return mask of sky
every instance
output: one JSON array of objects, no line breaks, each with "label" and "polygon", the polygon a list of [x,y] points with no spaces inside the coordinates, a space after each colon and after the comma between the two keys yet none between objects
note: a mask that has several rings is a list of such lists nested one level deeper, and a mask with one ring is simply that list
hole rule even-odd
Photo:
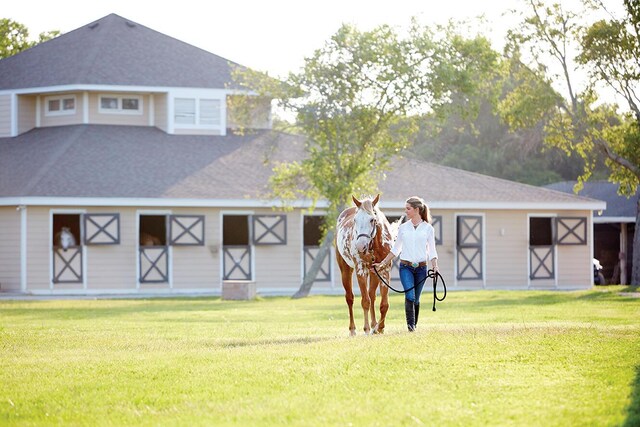
[{"label": "sky", "polygon": [[41,32],[51,30],[68,32],[109,14],[114,13],[155,30],[206,50],[242,65],[280,77],[299,71],[304,63],[304,58],[309,56],[336,32],[343,23],[354,24],[359,30],[368,30],[385,23],[401,29],[408,27],[413,16],[422,24],[445,23],[450,19],[472,19],[483,14],[489,24],[482,26],[483,33],[491,38],[496,48],[501,48],[500,42],[513,19],[502,14],[520,4],[520,0],[396,0],[392,1],[374,0],[228,0],[222,1],[180,0],[172,2],[140,0],[16,0],[5,1],[0,11],[0,18],[7,18],[25,25],[34,39]]}]

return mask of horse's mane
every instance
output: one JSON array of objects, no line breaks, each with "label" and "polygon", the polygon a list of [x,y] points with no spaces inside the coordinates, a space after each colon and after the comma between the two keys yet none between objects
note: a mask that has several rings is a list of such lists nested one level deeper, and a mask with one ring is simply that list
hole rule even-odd
[{"label": "horse's mane", "polygon": [[392,223],[390,223],[389,230],[390,233],[393,241],[395,241],[397,237],[399,230],[399,226],[401,225],[404,218],[403,214],[400,218]]}]

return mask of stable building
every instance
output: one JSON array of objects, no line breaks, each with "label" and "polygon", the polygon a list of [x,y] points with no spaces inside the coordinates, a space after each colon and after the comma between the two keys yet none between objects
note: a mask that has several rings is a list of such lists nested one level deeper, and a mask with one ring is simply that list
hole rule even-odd
[{"label": "stable building", "polygon": [[[113,14],[16,55],[0,60],[0,292],[55,295],[74,294],[219,294],[238,288],[264,294],[294,294],[318,251],[324,203],[311,213],[311,201],[299,200],[291,210],[281,210],[282,201],[269,198],[268,181],[274,165],[304,157],[304,138],[271,130],[270,100],[258,100],[249,131],[239,133],[229,100],[248,93],[233,83],[232,70],[239,65]],[[602,201],[508,181],[400,157],[394,159],[379,187],[382,209],[392,220],[401,216],[407,196],[420,195],[429,203],[434,217],[441,271],[450,289],[578,289],[592,286],[593,214],[607,207]],[[327,259],[312,289],[316,293],[342,293],[340,279],[333,256]],[[58,235],[63,229],[72,235],[72,244],[61,245]],[[425,178],[416,185],[414,176]]]},{"label": "stable building", "polygon": [[[603,268],[602,272],[608,284],[629,284],[633,263],[633,243],[638,212],[639,192],[629,197],[618,194],[618,185],[611,182],[598,180],[584,183],[578,194],[587,197],[604,201],[606,205],[606,209],[598,211],[594,214],[593,226],[594,240],[594,257],[599,260]],[[544,186],[547,188],[572,194],[577,181],[564,181]]]}]

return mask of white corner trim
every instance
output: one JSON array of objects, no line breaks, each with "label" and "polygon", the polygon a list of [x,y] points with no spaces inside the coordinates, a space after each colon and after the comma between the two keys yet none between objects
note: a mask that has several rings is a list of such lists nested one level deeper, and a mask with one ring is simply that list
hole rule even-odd
[{"label": "white corner trim", "polygon": [[17,208],[20,213],[20,283],[22,292],[26,292],[27,288],[27,278],[28,280],[27,271],[27,256],[28,252],[27,247],[27,206],[21,205]]},{"label": "white corner trim", "polygon": [[18,98],[16,93],[12,93],[10,102],[11,106],[10,118],[11,126],[10,135],[13,137],[18,136]]}]

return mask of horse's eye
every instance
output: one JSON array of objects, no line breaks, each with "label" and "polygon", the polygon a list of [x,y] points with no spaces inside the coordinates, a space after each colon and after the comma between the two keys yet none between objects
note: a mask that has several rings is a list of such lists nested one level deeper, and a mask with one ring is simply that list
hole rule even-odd
[{"label": "horse's eye", "polygon": [[375,220],[373,219],[371,219],[370,222],[372,224],[374,224]]}]

